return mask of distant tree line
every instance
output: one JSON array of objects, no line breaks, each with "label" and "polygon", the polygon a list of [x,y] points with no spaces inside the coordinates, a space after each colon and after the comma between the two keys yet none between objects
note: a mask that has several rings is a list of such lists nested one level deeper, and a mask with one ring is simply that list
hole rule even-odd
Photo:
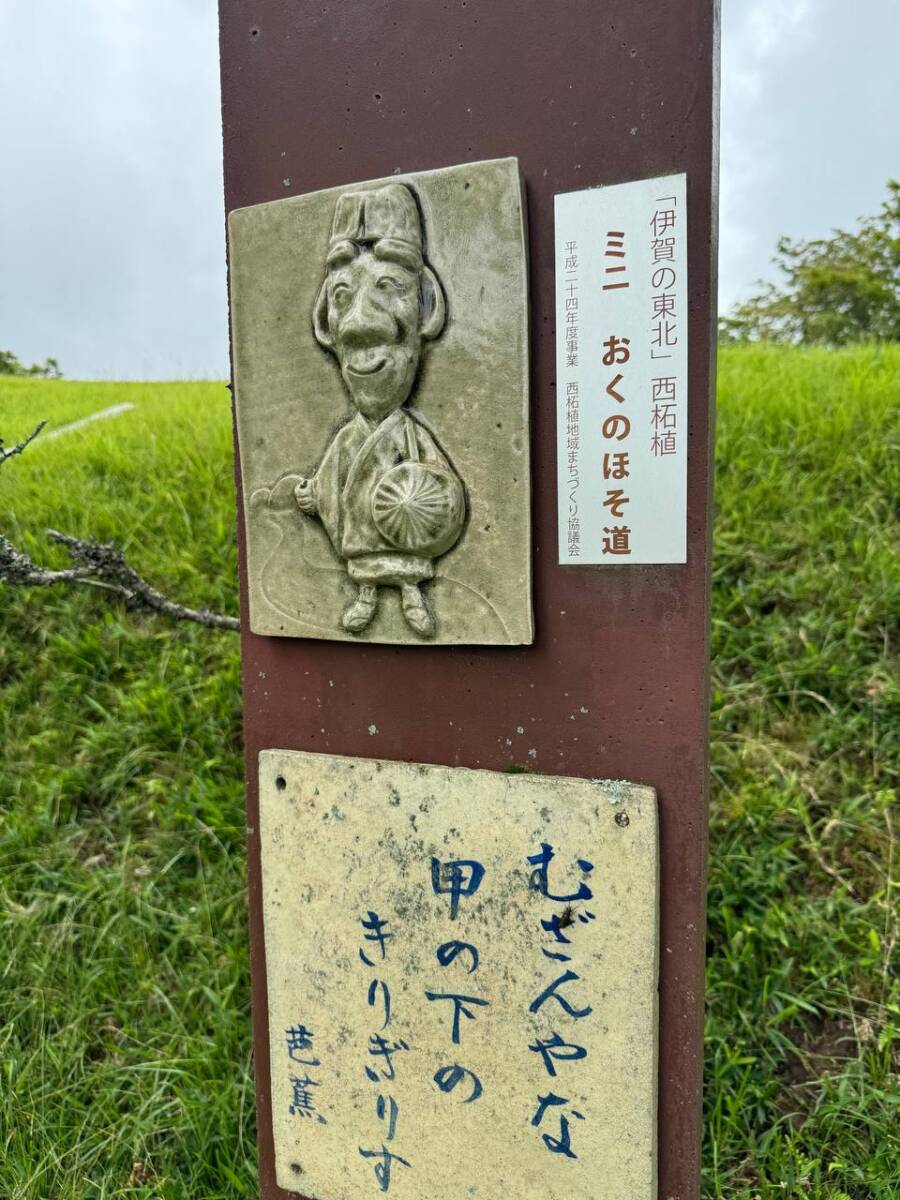
[{"label": "distant tree line", "polygon": [[869,340],[900,341],[900,182],[888,181],[888,197],[877,214],[862,220],[856,231],[835,230],[831,237],[807,241],[782,236],[773,261],[783,276],[780,282],[765,284],[759,294],[736,306],[720,320],[720,340],[727,342],[765,342],[838,346]]},{"label": "distant tree line", "polygon": [[52,357],[48,357],[43,364],[34,363],[29,366],[24,365],[13,352],[8,350],[0,350],[0,376],[39,377],[55,379],[62,378],[62,373],[57,360]]}]

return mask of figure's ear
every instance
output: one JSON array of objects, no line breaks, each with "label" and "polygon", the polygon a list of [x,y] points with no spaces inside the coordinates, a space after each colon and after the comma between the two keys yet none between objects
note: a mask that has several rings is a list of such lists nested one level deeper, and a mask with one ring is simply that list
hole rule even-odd
[{"label": "figure's ear", "polygon": [[424,266],[422,272],[422,288],[423,310],[421,333],[422,339],[433,339],[439,336],[444,326],[446,317],[446,303],[442,287],[436,275],[430,267]]},{"label": "figure's ear", "polygon": [[320,289],[313,312],[313,325],[316,338],[320,345],[327,350],[333,350],[334,342],[329,330],[328,317],[328,305],[327,282],[326,278]]}]

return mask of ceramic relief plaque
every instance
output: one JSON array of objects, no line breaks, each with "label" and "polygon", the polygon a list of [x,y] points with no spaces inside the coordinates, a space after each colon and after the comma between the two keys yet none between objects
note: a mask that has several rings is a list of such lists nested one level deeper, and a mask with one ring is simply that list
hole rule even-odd
[{"label": "ceramic relief plaque", "polygon": [[503,1200],[656,1200],[657,819],[654,790],[626,783],[503,773],[272,750],[259,755],[260,816],[272,1125],[278,1186],[315,1200],[363,1200],[387,1194],[401,1200]]},{"label": "ceramic relief plaque", "polygon": [[360,183],[236,210],[229,221],[236,406],[246,525],[251,630],[261,634],[417,644],[438,643],[523,644],[532,640],[529,504],[527,282],[523,192],[516,159],[502,159]]}]

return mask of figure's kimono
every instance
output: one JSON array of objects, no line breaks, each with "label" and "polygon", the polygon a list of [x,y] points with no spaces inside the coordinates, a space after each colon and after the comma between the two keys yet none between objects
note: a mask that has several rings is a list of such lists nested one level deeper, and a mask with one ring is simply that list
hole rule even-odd
[{"label": "figure's kimono", "polygon": [[404,408],[393,412],[374,427],[359,413],[339,430],[330,444],[315,475],[315,485],[318,513],[338,556],[346,560],[349,577],[359,584],[390,585],[417,584],[434,577],[433,559],[399,549],[378,529],[373,516],[373,497],[375,490],[388,471],[402,463],[417,461],[432,464],[457,477],[450,463],[429,431]]}]

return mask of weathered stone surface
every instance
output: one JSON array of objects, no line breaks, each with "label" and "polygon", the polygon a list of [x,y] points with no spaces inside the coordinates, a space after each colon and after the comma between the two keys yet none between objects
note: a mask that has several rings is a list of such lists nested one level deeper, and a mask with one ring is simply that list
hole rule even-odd
[{"label": "weathered stone surface", "polygon": [[236,406],[246,518],[251,629],[264,634],[413,643],[526,643],[532,641],[528,421],[527,282],[523,195],[516,159],[502,159],[353,185],[236,210],[229,219]]},{"label": "weathered stone surface", "polygon": [[[389,1193],[404,1200],[521,1197],[545,1200],[655,1200],[657,915],[657,828],[654,790],[624,783],[489,772],[271,750],[260,754],[260,817],[275,1154],[279,1186],[318,1200],[350,1200],[382,1194],[375,1168],[389,1170]],[[464,998],[455,1042],[453,994]],[[379,1037],[396,1050],[379,1055]]]}]

